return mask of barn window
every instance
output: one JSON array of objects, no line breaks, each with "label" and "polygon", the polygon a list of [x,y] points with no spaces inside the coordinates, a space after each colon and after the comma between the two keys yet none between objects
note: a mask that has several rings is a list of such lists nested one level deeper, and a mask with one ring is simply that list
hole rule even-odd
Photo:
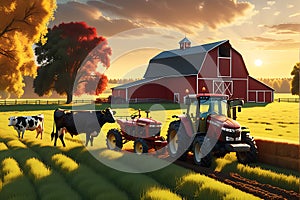
[{"label": "barn window", "polygon": [[219,47],[219,57],[230,57],[230,46],[228,45],[223,45]]}]

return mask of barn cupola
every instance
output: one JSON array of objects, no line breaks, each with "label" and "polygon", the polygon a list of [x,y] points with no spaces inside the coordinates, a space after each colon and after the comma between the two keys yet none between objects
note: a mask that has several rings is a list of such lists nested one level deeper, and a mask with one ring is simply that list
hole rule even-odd
[{"label": "barn cupola", "polygon": [[180,46],[180,49],[184,50],[184,49],[192,47],[191,46],[191,41],[186,37],[179,42]]}]

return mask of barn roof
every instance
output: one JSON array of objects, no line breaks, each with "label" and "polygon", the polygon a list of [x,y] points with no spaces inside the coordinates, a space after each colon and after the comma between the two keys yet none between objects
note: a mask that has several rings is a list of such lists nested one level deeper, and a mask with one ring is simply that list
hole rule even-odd
[{"label": "barn roof", "polygon": [[[255,82],[256,82],[265,88],[265,89],[275,91],[275,89],[260,81],[250,76],[249,75],[249,79]],[[250,91],[252,89],[251,86],[251,82],[250,85],[250,89],[249,87]]]},{"label": "barn roof", "polygon": [[178,76],[193,75],[198,74],[208,52],[213,49],[228,41],[226,40],[221,41],[202,45],[183,49],[178,49],[167,51],[162,52],[150,60],[147,70],[143,78],[165,77],[172,76]]},{"label": "barn roof", "polygon": [[112,88],[115,89],[124,89],[139,85],[143,84],[156,80],[161,79],[159,78],[151,78],[147,79],[143,79],[132,82],[126,84],[120,85],[116,87]]}]

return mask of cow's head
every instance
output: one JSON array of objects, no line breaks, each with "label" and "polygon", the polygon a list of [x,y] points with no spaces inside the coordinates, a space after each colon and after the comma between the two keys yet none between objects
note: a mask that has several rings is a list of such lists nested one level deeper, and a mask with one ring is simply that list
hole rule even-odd
[{"label": "cow's head", "polygon": [[103,116],[106,122],[109,123],[113,123],[115,122],[115,118],[114,117],[115,111],[113,111],[109,108],[106,108],[103,112],[104,116]]},{"label": "cow's head", "polygon": [[17,122],[17,121],[16,117],[9,117],[8,119],[9,121],[8,126],[15,126]]}]

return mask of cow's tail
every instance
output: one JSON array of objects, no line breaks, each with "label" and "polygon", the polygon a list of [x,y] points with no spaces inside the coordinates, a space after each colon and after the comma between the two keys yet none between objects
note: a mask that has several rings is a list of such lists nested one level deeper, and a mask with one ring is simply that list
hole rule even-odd
[{"label": "cow's tail", "polygon": [[55,125],[56,127],[55,118],[55,114],[56,110],[58,110],[57,108],[54,112],[53,121],[53,129],[51,135],[51,141],[52,141],[55,135]]},{"label": "cow's tail", "polygon": [[38,116],[40,121],[41,121],[41,131],[43,134],[44,128],[44,115],[43,114],[39,114]]}]

